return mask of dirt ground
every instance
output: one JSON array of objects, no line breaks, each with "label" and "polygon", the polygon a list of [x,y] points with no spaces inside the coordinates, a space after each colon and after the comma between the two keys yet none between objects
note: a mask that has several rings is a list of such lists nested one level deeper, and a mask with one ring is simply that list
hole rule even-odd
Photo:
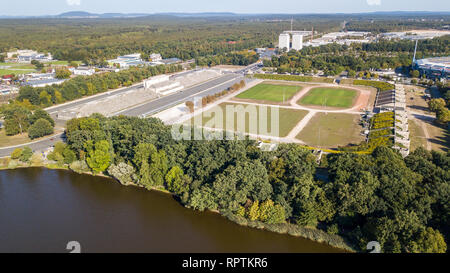
[{"label": "dirt ground", "polygon": [[425,88],[417,86],[404,85],[404,86],[406,93],[406,100],[408,108],[412,111],[424,114],[428,114],[428,115],[432,114],[428,109],[427,96],[426,98]]}]

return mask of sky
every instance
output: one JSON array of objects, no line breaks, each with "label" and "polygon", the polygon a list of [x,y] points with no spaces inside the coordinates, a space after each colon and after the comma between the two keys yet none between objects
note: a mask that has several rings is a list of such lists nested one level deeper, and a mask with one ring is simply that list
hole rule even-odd
[{"label": "sky", "polygon": [[0,10],[0,15],[21,16],[55,15],[69,11],[86,11],[96,13],[148,13],[171,12],[224,12],[247,13],[347,13],[383,11],[450,11],[450,0],[284,0],[280,1],[268,0],[151,0],[11,0],[0,0],[0,7],[7,7],[7,9]]}]

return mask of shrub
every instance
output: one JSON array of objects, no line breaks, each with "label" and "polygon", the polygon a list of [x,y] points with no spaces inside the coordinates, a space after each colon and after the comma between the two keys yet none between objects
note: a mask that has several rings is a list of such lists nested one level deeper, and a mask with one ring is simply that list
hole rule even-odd
[{"label": "shrub", "polygon": [[386,91],[395,89],[395,86],[392,84],[385,82],[379,81],[361,80],[354,80],[353,83],[355,85],[360,85],[374,87],[378,89],[380,91]]},{"label": "shrub", "polygon": [[21,148],[16,148],[11,154],[11,159],[19,159],[20,155],[21,156],[23,149]]},{"label": "shrub", "polygon": [[267,74],[255,74],[254,77],[257,78],[261,79],[278,80],[292,81],[309,82],[318,82],[333,83],[335,79],[331,78],[325,78],[311,77],[305,76],[287,75]]},{"label": "shrub", "polygon": [[133,167],[125,163],[122,162],[117,165],[111,165],[108,169],[108,173],[115,178],[122,184],[124,185],[128,185],[133,184],[133,181],[135,181],[137,177],[136,176],[135,171]]},{"label": "shrub", "polygon": [[38,166],[42,165],[43,160],[42,156],[38,153],[34,153],[31,157],[30,161],[32,166]]},{"label": "shrub", "polygon": [[69,166],[70,169],[78,173],[82,173],[90,171],[90,170],[86,162],[87,161],[81,160],[83,161],[76,161],[72,162]]},{"label": "shrub", "polygon": [[21,160],[19,161],[25,162],[29,162],[30,158],[32,157],[33,153],[32,149],[29,147],[25,147],[22,152],[19,158]]},{"label": "shrub", "polygon": [[69,164],[75,161],[76,160],[76,156],[75,152],[70,149],[67,145],[63,152],[64,162],[65,164]]},{"label": "shrub", "polygon": [[53,132],[53,128],[51,124],[48,120],[41,118],[42,119],[38,119],[32,126],[31,125],[28,131],[28,134],[31,139],[33,139],[41,137],[52,134]]}]

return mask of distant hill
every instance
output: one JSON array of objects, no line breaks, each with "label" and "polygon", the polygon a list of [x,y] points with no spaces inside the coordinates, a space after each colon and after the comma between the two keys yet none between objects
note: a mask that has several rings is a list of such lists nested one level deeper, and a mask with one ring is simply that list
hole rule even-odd
[{"label": "distant hill", "polygon": [[[100,14],[83,11],[71,11],[56,15],[28,16],[20,16],[0,15],[0,19],[14,19],[37,18],[71,18],[75,19],[88,18],[132,18],[148,16],[170,16],[183,18],[190,17],[222,17],[245,16],[253,17],[256,16],[277,16],[279,17],[297,15],[307,16],[309,15],[320,16],[320,13],[307,14],[309,13],[293,14],[241,14],[229,12],[210,12],[188,13],[173,12],[159,13],[106,13]],[[419,11],[394,11],[382,12],[357,13],[340,13],[334,14],[340,16],[344,15],[355,16],[353,15],[369,16],[373,15],[374,16],[428,16],[432,15],[441,16],[450,16],[450,12],[446,11],[439,12]],[[331,14],[321,14],[328,16],[334,16]]]},{"label": "distant hill", "polygon": [[92,13],[81,11],[73,11],[69,12],[63,13],[62,14],[52,17],[61,18],[121,18],[138,17],[147,16],[150,14],[136,13],[131,14],[115,13],[108,13],[100,14]]}]

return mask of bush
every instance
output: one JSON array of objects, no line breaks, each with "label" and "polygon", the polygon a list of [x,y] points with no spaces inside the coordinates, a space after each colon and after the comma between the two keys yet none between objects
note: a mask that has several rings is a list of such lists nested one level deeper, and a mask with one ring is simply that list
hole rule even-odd
[{"label": "bush", "polygon": [[309,82],[318,82],[333,83],[335,79],[331,78],[325,78],[311,77],[305,76],[287,75],[267,74],[255,74],[254,77],[257,78],[261,79],[278,80],[292,81]]},{"label": "bush", "polygon": [[34,153],[31,157],[30,161],[32,166],[38,166],[42,165],[43,160],[42,156],[38,153]]},{"label": "bush", "polygon": [[354,80],[353,83],[354,85],[358,85],[369,86],[377,88],[380,91],[386,91],[395,89],[395,86],[392,84],[380,81],[361,80]]},{"label": "bush", "polygon": [[19,159],[20,155],[21,156],[23,149],[21,148],[16,148],[11,154],[11,159]]},{"label": "bush", "polygon": [[33,139],[41,137],[52,134],[53,132],[53,128],[51,124],[48,120],[41,118],[40,118],[29,128],[28,132],[29,138]]},{"label": "bush", "polygon": [[29,162],[30,158],[32,157],[33,153],[32,149],[29,147],[25,147],[22,152],[19,158],[21,160],[19,161],[25,162]]},{"label": "bush", "polygon": [[84,160],[80,161],[76,161],[72,162],[69,166],[70,169],[78,173],[82,173],[90,171],[90,170],[87,164]]},{"label": "bush", "polygon": [[63,152],[64,162],[65,164],[69,164],[75,161],[76,160],[76,156],[75,152],[70,149],[67,145]]}]

